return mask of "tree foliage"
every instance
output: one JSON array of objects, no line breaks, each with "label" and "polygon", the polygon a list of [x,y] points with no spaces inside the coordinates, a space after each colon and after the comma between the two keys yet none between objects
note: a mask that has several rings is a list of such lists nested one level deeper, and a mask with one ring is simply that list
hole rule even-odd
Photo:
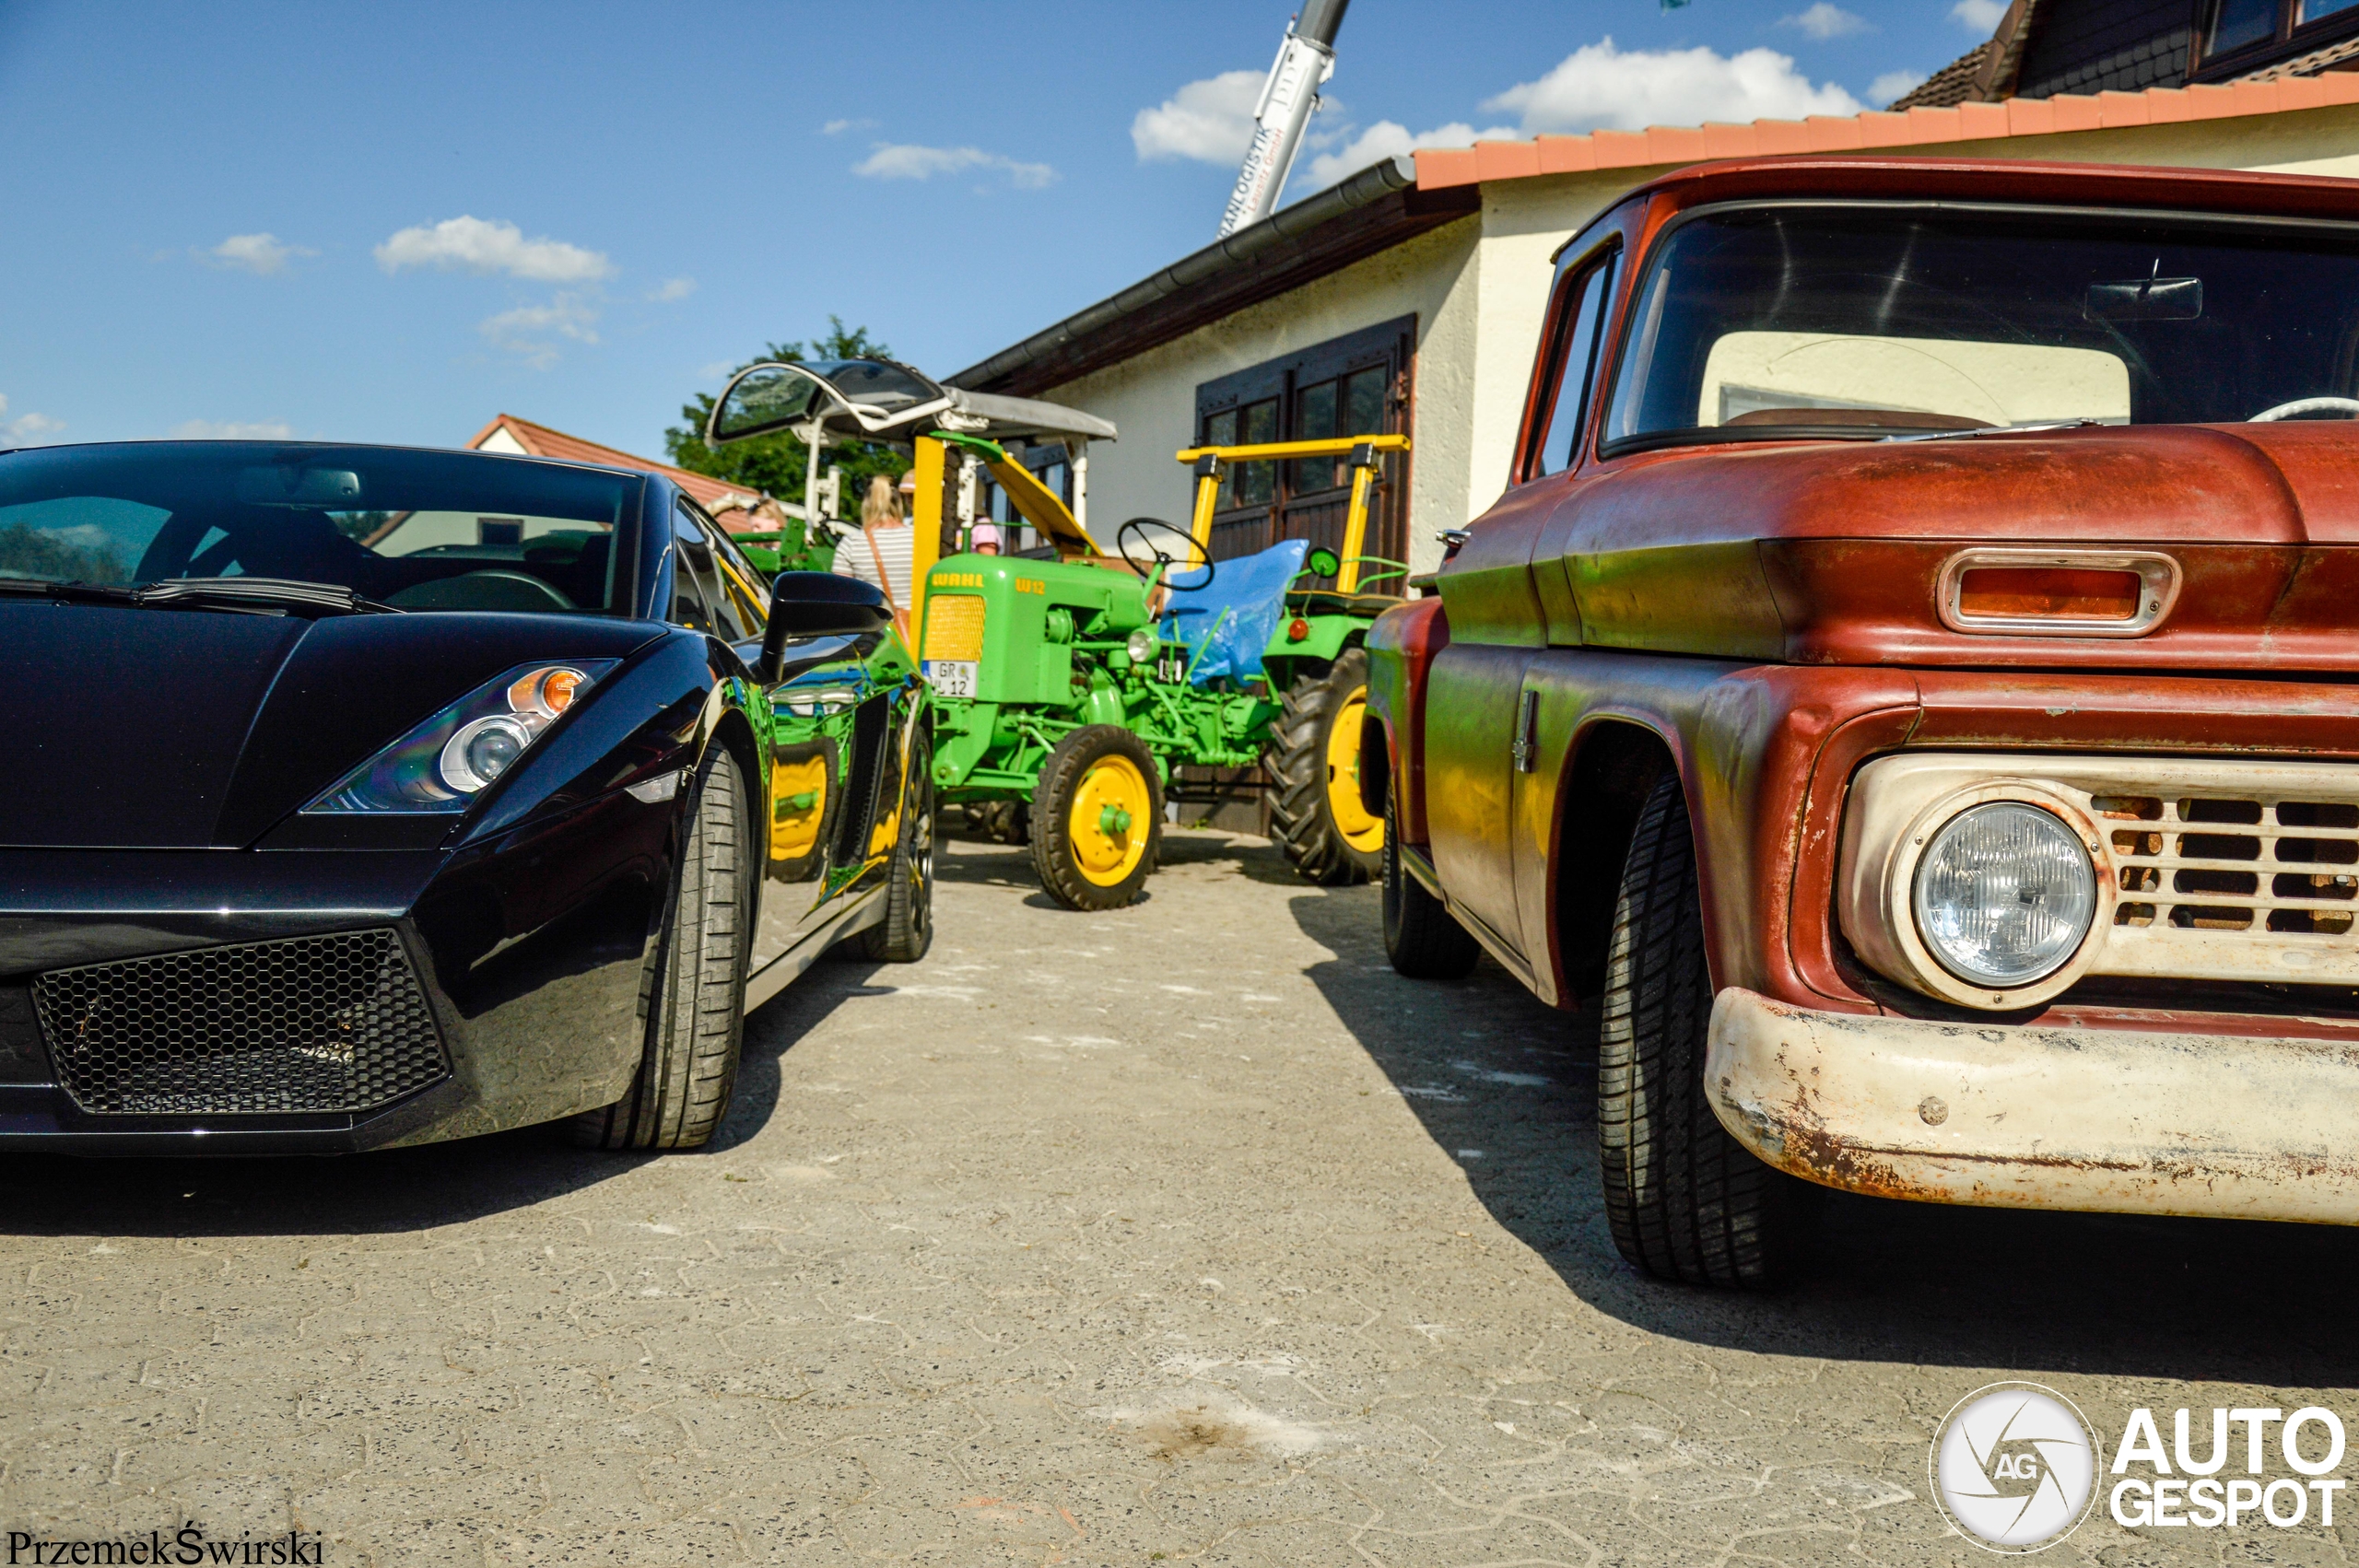
[{"label": "tree foliage", "polygon": [[[704,445],[701,436],[715,398],[700,392],[681,411],[685,425],[665,430],[665,443],[672,462],[679,467],[757,490],[799,506],[804,499],[807,450],[791,434],[781,433],[733,443],[715,452]],[[862,441],[829,446],[822,462],[843,470],[843,512],[855,522],[871,476],[879,474],[896,480],[911,466],[910,458],[887,446]],[[890,347],[872,337],[864,326],[847,329],[839,317],[829,314],[829,330],[810,342],[774,343],[739,367],[766,360],[798,361],[891,357]]]}]

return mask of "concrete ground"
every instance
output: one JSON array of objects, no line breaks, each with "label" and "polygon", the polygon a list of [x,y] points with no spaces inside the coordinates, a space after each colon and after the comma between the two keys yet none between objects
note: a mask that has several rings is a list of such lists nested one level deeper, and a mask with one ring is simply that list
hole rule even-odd
[{"label": "concrete ground", "polygon": [[[1983,1562],[1927,1501],[1927,1436],[1954,1401],[1993,1378],[2036,1378],[2079,1401],[2109,1445],[2132,1405],[2352,1405],[2359,1236],[2338,1231],[1830,1202],[1809,1282],[1766,1298],[1679,1290],[1638,1277],[1615,1256],[1597,1211],[1591,1025],[1541,1008],[1493,967],[1455,987],[1403,983],[1383,965],[1372,889],[1306,889],[1260,840],[1178,833],[1145,902],[1103,917],[1050,907],[1018,848],[949,845],[933,954],[918,966],[827,964],[751,1020],[739,1106],[714,1152],[651,1159],[574,1153],[541,1131],[341,1161],[199,1164],[0,1159],[0,1527],[66,1539],[204,1525],[216,1536],[314,1530],[329,1563],[1633,1564]],[[2120,1530],[2098,1514],[2048,1562],[2342,1562],[2341,1530]]]}]

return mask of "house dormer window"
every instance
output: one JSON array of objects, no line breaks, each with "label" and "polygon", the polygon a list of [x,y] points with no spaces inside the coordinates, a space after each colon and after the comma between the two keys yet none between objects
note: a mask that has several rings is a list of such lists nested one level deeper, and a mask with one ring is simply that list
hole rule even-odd
[{"label": "house dormer window", "polygon": [[2213,79],[2266,65],[2282,57],[2295,55],[2359,32],[2359,0],[2207,0],[2199,44],[2198,76]]}]

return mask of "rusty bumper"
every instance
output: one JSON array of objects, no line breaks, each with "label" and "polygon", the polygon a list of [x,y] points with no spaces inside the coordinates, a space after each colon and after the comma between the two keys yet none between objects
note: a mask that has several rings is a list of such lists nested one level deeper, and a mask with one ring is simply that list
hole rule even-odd
[{"label": "rusty bumper", "polygon": [[1717,996],[1706,1066],[1707,1094],[1722,1126],[1764,1162],[1815,1183],[1880,1196],[1984,1206],[2146,1212],[2337,1223],[2359,1223],[2359,1047],[2317,1040],[1941,1023],[1798,1009],[1737,987]]}]

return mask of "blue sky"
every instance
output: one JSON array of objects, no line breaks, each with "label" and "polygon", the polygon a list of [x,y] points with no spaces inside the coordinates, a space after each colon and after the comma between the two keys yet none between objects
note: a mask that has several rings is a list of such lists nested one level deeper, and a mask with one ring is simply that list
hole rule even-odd
[{"label": "blue sky", "polygon": [[[0,0],[0,444],[221,432],[454,445],[500,410],[650,454],[684,400],[769,340],[809,336],[835,312],[936,374],[957,369],[1209,241],[1235,173],[1239,127],[1285,23],[1289,0],[1192,0],[1187,5],[900,5],[352,4],[167,6]],[[1654,0],[1491,0],[1480,6],[1352,0],[1315,145],[1297,166],[1290,200],[1379,153],[1488,134],[1846,111],[1880,102],[1987,36],[2000,0],[1701,0],[1665,15]]]}]

